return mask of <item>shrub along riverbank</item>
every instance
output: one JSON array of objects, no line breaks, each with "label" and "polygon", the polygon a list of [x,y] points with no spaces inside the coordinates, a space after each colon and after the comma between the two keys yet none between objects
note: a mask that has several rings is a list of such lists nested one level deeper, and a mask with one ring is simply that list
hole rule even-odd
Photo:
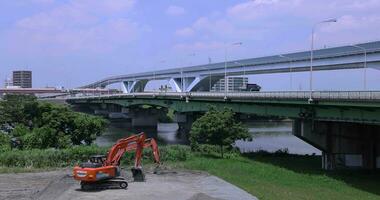
[{"label": "shrub along riverbank", "polygon": [[[203,146],[199,147],[200,152],[192,152],[188,146],[178,145],[169,145],[167,146],[160,146],[161,158],[164,165],[174,168],[181,168],[206,171],[236,185],[261,199],[380,199],[380,188],[378,184],[380,179],[380,174],[376,172],[354,171],[333,171],[327,172],[320,169],[320,156],[303,156],[289,155],[285,153],[272,154],[258,153],[242,155],[235,151],[227,151],[223,160],[219,155],[218,148]],[[86,161],[89,156],[96,154],[105,154],[109,148],[93,146],[78,146],[67,149],[23,150],[16,150],[0,153],[0,172],[10,172],[35,171],[49,169],[55,169],[65,167],[70,167],[79,162]],[[122,160],[121,166],[132,166],[133,162],[133,154],[127,153]],[[146,165],[152,163],[153,159],[150,150],[145,150],[143,161]]]}]

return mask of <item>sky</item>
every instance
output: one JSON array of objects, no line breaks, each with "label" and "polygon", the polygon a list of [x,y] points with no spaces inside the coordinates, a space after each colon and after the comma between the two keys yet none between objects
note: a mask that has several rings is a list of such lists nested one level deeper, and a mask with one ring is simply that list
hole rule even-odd
[{"label": "sky", "polygon": [[[324,24],[317,26],[315,34],[315,48],[329,47],[380,40],[380,0],[232,0],[109,0],[0,0],[0,78],[2,83],[15,70],[25,69],[33,71],[33,87],[55,86],[76,87],[110,76],[201,64],[212,62],[220,62],[224,60],[224,43],[242,42],[244,45],[228,48],[228,60],[248,58],[306,50],[310,50],[311,29],[316,22],[336,17],[338,23]],[[315,72],[315,88],[319,90],[359,90],[363,88],[363,70]],[[255,75],[249,78],[251,82],[261,84],[264,90],[308,89],[308,77],[307,73]],[[380,90],[380,70],[368,69],[368,89]],[[293,81],[290,85],[290,75]]]}]

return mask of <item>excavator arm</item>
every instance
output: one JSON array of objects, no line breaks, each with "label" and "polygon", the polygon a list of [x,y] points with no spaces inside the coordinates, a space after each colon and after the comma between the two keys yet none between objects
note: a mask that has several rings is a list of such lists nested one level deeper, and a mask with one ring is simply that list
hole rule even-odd
[{"label": "excavator arm", "polygon": [[156,142],[153,138],[146,139],[146,137],[144,133],[140,133],[142,134],[135,135],[124,139],[118,140],[116,144],[112,147],[107,156],[107,158],[104,164],[105,166],[109,165],[113,165],[115,166],[119,165],[121,157],[125,154],[124,153],[129,151],[136,150],[135,157],[135,168],[137,168],[141,167],[141,163],[142,155],[144,148],[146,148],[151,147],[155,163],[159,164],[160,162],[158,146]]},{"label": "excavator arm", "polygon": [[142,157],[143,149],[150,147],[151,147],[155,163],[158,164],[160,164],[160,158],[159,153],[158,146],[156,142],[153,138],[148,138],[150,139],[145,139],[143,144],[137,144],[138,147],[136,149],[135,164],[135,168],[140,168],[141,166],[141,161]]}]

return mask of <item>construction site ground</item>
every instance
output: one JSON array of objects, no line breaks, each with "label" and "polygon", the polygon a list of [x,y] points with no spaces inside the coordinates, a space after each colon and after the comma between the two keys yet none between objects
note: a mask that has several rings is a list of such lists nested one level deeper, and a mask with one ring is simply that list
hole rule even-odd
[{"label": "construction site ground", "polygon": [[128,189],[110,189],[82,191],[79,183],[72,178],[70,169],[66,170],[32,173],[4,174],[0,174],[0,199],[20,199],[24,200],[35,199],[48,200],[89,199],[105,199],[109,200],[116,199],[120,200],[124,199],[133,200],[225,200],[254,200],[256,198],[243,190],[221,179],[203,172],[183,170],[166,170],[154,175],[152,172],[146,172],[146,182],[133,182],[133,180],[124,168],[123,176],[127,177],[129,184]]}]

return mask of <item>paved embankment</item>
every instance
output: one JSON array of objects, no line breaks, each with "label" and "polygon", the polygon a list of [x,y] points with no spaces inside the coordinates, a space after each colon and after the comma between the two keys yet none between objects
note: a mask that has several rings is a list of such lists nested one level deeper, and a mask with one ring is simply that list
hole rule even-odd
[{"label": "paved embankment", "polygon": [[81,191],[79,184],[70,177],[70,171],[60,171],[41,173],[5,174],[0,174],[0,199],[39,199],[43,200],[52,199],[60,200],[73,199],[105,199],[109,200],[113,199],[144,200],[155,200],[159,199],[172,200],[250,200],[257,199],[248,193],[225,181],[202,172],[186,171],[179,171],[162,173],[158,175],[147,172],[146,176],[147,180],[144,182],[130,182],[128,189],[115,189],[91,191]]}]

